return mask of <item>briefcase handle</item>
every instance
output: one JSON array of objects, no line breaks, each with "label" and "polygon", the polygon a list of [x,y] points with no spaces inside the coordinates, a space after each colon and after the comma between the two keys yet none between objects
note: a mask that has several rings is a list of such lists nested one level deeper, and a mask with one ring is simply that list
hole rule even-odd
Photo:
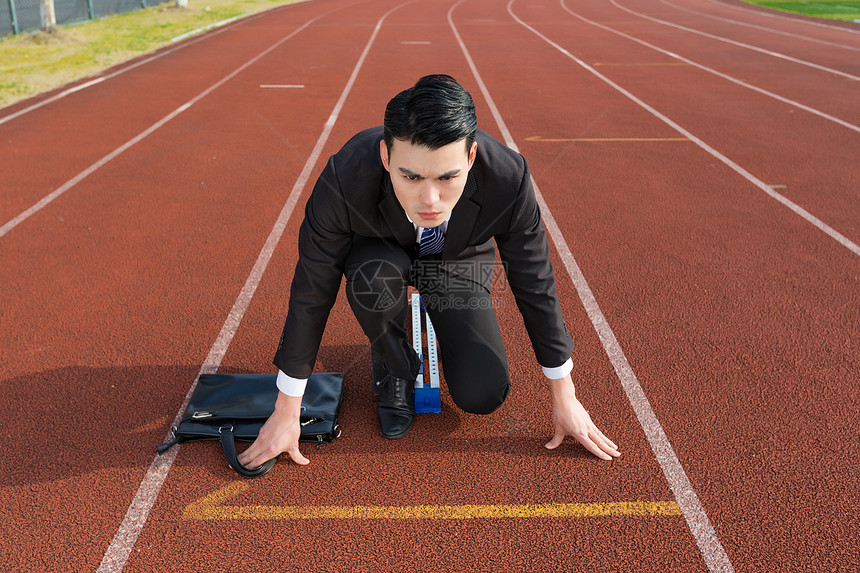
[{"label": "briefcase handle", "polygon": [[227,425],[219,428],[220,441],[223,451],[228,463],[235,471],[244,477],[251,478],[258,477],[264,475],[270,471],[277,461],[277,457],[266,462],[259,467],[254,469],[249,469],[240,464],[237,458],[235,443],[235,438],[232,425]]}]

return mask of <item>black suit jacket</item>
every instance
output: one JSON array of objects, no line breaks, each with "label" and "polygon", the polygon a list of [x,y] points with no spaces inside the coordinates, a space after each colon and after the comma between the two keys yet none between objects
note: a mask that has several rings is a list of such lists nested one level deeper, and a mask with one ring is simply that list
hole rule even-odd
[{"label": "black suit jacket", "polygon": [[[450,271],[490,287],[495,256],[494,240],[504,265],[508,280],[525,323],[538,363],[548,367],[561,366],[570,356],[574,344],[565,327],[558,300],[545,232],[525,158],[479,130],[477,156],[463,192],[450,217],[442,258],[444,266]],[[356,134],[338,153],[331,157],[319,178],[306,205],[305,217],[299,232],[299,257],[291,288],[288,314],[274,364],[291,377],[306,378],[312,371],[328,316],[337,296],[347,257],[355,237],[379,237],[395,241],[408,250],[415,249],[416,232],[394,194],[389,174],[383,167],[379,154],[379,143],[383,137],[382,127],[375,127]]]}]

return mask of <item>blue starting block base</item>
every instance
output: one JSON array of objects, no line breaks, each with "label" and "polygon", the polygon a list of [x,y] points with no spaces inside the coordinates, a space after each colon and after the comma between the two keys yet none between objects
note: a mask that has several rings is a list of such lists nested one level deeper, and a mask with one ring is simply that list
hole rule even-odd
[{"label": "blue starting block base", "polygon": [[425,383],[422,388],[415,388],[415,407],[416,413],[441,413],[441,392],[439,388],[432,388],[429,383]]},{"label": "blue starting block base", "polygon": [[[420,294],[414,293],[411,299],[413,347],[420,359],[421,363],[415,382],[415,407],[416,413],[441,413],[441,393],[436,339],[435,332],[429,317],[420,300]],[[423,343],[421,333],[422,315],[425,319],[427,335],[427,352],[429,375],[429,383],[425,381]]]}]

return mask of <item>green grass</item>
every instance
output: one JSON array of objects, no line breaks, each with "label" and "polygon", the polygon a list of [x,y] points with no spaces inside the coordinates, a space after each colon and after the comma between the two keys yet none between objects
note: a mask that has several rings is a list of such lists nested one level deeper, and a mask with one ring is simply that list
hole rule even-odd
[{"label": "green grass", "polygon": [[793,0],[744,0],[750,3],[777,10],[822,18],[841,20],[850,22],[856,19],[860,19],[860,0],[817,0],[813,1]]},{"label": "green grass", "polygon": [[300,0],[189,0],[189,8],[178,8],[171,2],[130,13],[106,17],[92,22],[58,28],[54,33],[28,33],[7,37],[0,41],[0,108],[78,79],[94,75],[107,68],[155,50],[169,44],[171,39],[187,32],[236,16],[254,13]]}]

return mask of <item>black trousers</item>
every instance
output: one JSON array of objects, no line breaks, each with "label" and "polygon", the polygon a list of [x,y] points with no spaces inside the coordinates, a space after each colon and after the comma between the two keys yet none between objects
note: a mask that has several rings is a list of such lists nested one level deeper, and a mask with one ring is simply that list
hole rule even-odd
[{"label": "black trousers", "polygon": [[409,316],[407,293],[409,284],[416,287],[436,331],[440,352],[440,361],[449,393],[457,406],[467,412],[481,414],[491,413],[503,403],[510,390],[508,363],[489,291],[482,285],[445,271],[440,267],[441,257],[417,258],[393,241],[361,237],[354,244],[345,268],[347,297],[358,322],[380,356],[388,373],[398,378],[414,380],[419,366],[418,357],[410,344],[405,326]]}]

